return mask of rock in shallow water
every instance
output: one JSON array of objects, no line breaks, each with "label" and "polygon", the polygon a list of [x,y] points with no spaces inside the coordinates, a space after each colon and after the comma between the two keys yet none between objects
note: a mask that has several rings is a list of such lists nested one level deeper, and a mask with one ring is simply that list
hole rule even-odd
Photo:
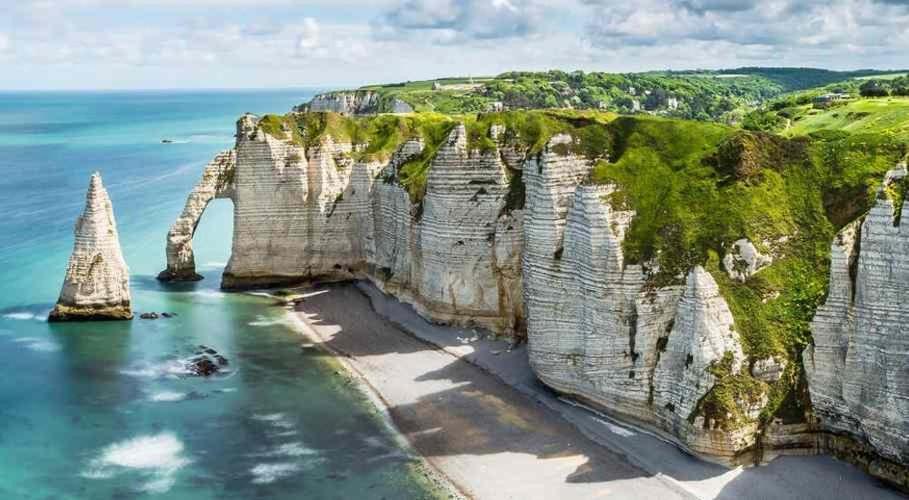
[{"label": "rock in shallow water", "polygon": [[228,366],[229,362],[227,358],[212,348],[204,345],[199,345],[195,356],[188,361],[186,365],[187,370],[193,375],[207,377],[222,371],[222,367]]},{"label": "rock in shallow water", "polygon": [[133,318],[129,286],[129,272],[121,251],[112,205],[99,173],[95,172],[91,178],[84,210],[75,225],[75,242],[57,304],[49,316],[48,321],[99,320],[127,320]]}]

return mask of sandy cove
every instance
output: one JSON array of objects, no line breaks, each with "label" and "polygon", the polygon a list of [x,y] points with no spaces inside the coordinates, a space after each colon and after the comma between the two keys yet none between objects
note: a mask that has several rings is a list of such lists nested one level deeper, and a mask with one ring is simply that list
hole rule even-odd
[{"label": "sandy cove", "polygon": [[465,496],[478,499],[593,498],[708,498],[753,499],[905,498],[850,466],[825,456],[779,458],[767,466],[731,470],[696,459],[645,430],[616,421],[559,397],[536,380],[529,366],[525,349],[487,337],[482,331],[433,325],[417,315],[413,309],[364,282],[319,286],[307,292],[290,317],[309,339],[341,358],[345,366],[355,374],[376,403],[385,407],[392,423],[412,448]]}]

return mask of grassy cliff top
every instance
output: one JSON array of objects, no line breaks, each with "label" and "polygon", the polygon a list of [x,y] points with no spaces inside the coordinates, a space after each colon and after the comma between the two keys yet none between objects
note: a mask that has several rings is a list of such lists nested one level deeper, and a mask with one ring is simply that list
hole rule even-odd
[{"label": "grassy cliff top", "polygon": [[[757,397],[755,392],[766,391],[771,402],[763,418],[784,412],[798,413],[801,399],[793,396],[801,376],[800,353],[810,340],[810,321],[827,292],[830,244],[837,230],[869,210],[882,177],[907,153],[907,143],[896,134],[880,132],[894,127],[891,120],[869,119],[852,134],[841,130],[794,137],[750,131],[715,123],[642,116],[623,116],[597,111],[538,110],[448,115],[430,113],[349,117],[331,113],[300,113],[263,117],[260,127],[268,133],[312,147],[328,138],[353,143],[355,160],[386,160],[405,140],[419,138],[425,143],[424,152],[401,166],[395,178],[387,179],[407,189],[414,203],[421,203],[432,160],[455,126],[464,124],[471,154],[491,153],[504,144],[528,156],[538,154],[555,134],[570,134],[574,142],[553,149],[558,153],[573,154],[595,164],[587,182],[616,185],[616,191],[603,202],[637,212],[622,244],[627,264],[646,264],[652,286],[681,285],[687,270],[702,264],[714,276],[731,310],[746,353],[752,361],[772,356],[789,361],[784,379],[769,386],[744,374],[726,374],[720,365],[716,369],[720,382],[697,410],[715,415],[740,415],[734,400]],[[728,277],[721,261],[741,237],[748,239],[774,262],[741,283]],[[519,172],[509,172],[518,197],[523,193]],[[505,133],[494,140],[489,132],[493,125],[505,126]],[[733,427],[739,423],[737,417],[723,424]]]},{"label": "grassy cliff top", "polygon": [[[714,276],[731,311],[746,354],[752,361],[772,356],[789,362],[782,381],[769,385],[752,379],[747,373],[735,374],[716,366],[717,385],[703,400],[696,411],[731,429],[744,422],[740,401],[757,400],[764,392],[770,399],[761,419],[801,413],[804,398],[797,397],[801,374],[800,354],[811,338],[810,322],[826,295],[829,276],[830,246],[837,230],[870,209],[883,176],[907,153],[907,143],[889,133],[829,133],[791,138],[711,124],[658,119],[620,118],[607,125],[619,129],[609,160],[600,160],[592,173],[593,182],[615,184],[619,189],[605,201],[618,208],[629,208],[637,212],[623,242],[626,263],[648,263],[653,271],[651,282],[656,286],[682,283],[684,275],[692,266],[702,265]],[[721,259],[732,250],[732,242],[745,237],[774,261],[743,282],[729,278]]]},{"label": "grassy cliff top", "polygon": [[889,97],[883,98],[850,100],[842,104],[825,109],[815,109],[810,105],[798,106],[787,110],[792,116],[791,125],[783,130],[782,134],[790,137],[810,134],[821,131],[837,130],[853,133],[876,133],[890,135],[905,142],[909,142],[909,97]]},{"label": "grassy cliff top", "polygon": [[356,90],[377,92],[382,103],[390,103],[397,99],[408,103],[417,112],[466,113],[487,111],[502,105],[505,109],[600,109],[623,113],[648,113],[682,118],[734,122],[740,120],[743,114],[761,103],[784,94],[859,78],[892,76],[887,72],[871,70],[843,72],[809,68],[752,68],[711,71],[656,71],[640,73],[587,73],[579,71],[510,72],[490,77],[460,77],[365,86]]}]

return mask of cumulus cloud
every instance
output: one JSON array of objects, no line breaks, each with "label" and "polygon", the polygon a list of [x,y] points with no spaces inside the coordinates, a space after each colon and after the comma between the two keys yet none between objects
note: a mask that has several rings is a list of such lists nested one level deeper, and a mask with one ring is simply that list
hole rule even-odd
[{"label": "cumulus cloud", "polygon": [[543,5],[536,0],[405,0],[388,10],[373,23],[375,33],[378,38],[395,38],[415,36],[437,43],[468,42],[472,40],[482,40],[503,39],[527,36],[538,32],[543,25]]},{"label": "cumulus cloud", "polygon": [[303,21],[300,34],[297,41],[297,47],[302,51],[310,50],[319,46],[320,38],[320,27],[316,20],[310,17],[306,17]]},{"label": "cumulus cloud", "polygon": [[616,2],[608,0],[582,0],[590,7],[592,15],[584,34],[594,47],[613,49],[622,47],[685,46],[700,42],[724,43],[741,49],[762,46],[792,53],[833,56],[847,52],[891,54],[900,49],[896,43],[909,24],[909,11],[906,0],[646,0],[634,3]]}]

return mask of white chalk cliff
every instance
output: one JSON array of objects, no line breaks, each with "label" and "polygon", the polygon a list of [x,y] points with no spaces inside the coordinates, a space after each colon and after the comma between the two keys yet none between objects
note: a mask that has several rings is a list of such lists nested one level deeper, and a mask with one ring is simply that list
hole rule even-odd
[{"label": "white chalk cliff", "polygon": [[[193,279],[191,235],[209,199],[227,197],[235,203],[232,255],[221,282],[224,288],[235,289],[323,280],[366,279],[413,306],[429,321],[484,327],[498,333],[527,336],[531,366],[545,384],[623,418],[634,420],[705,458],[725,464],[754,463],[778,454],[844,450],[853,442],[878,462],[848,457],[878,475],[906,485],[909,387],[907,365],[909,310],[902,299],[909,289],[909,234],[904,225],[894,226],[891,202],[883,198],[865,220],[844,228],[833,247],[830,294],[814,320],[814,344],[803,355],[817,422],[801,420],[798,424],[759,421],[772,385],[788,366],[775,358],[747,359],[731,311],[719,290],[715,276],[698,265],[662,285],[654,281],[654,263],[626,262],[622,242],[636,214],[609,201],[616,187],[589,183],[592,161],[571,152],[572,137],[556,134],[539,153],[527,154],[500,125],[486,131],[494,148],[471,148],[465,126],[454,126],[431,160],[424,198],[416,204],[403,186],[399,168],[427,147],[420,138],[405,139],[387,160],[357,160],[360,146],[326,136],[306,146],[289,131],[266,133],[257,118],[248,114],[239,121],[235,149],[221,154],[210,164],[168,237],[168,266],[164,278]],[[747,279],[772,261],[746,239],[734,242],[725,267],[734,281]],[[509,200],[519,183],[527,191],[520,204]],[[733,399],[735,411],[716,402]]]},{"label": "white chalk cliff", "polygon": [[121,252],[111,201],[102,183],[100,174],[96,172],[91,177],[83,213],[77,220],[74,231],[75,241],[59,298],[49,317],[49,321],[128,319],[133,317],[131,306],[128,269]]},{"label": "white chalk cliff", "polygon": [[409,104],[398,98],[384,99],[378,92],[364,90],[348,91],[331,92],[317,95],[308,103],[299,107],[298,111],[319,112],[331,112],[349,115],[360,115],[382,113],[409,113],[415,111]]},{"label": "white chalk cliff", "polygon": [[[882,190],[875,205],[867,215],[842,229],[833,243],[829,292],[825,304],[819,308],[812,324],[813,342],[802,354],[812,402],[821,427],[830,432],[828,447],[846,457],[860,462],[878,475],[905,485],[909,476],[904,465],[909,464],[909,326],[909,225],[909,205],[903,204],[900,215],[896,213],[893,201],[883,194]],[[897,180],[907,175],[904,170],[892,172],[888,180]],[[841,437],[849,437],[854,442],[844,441]]]}]

